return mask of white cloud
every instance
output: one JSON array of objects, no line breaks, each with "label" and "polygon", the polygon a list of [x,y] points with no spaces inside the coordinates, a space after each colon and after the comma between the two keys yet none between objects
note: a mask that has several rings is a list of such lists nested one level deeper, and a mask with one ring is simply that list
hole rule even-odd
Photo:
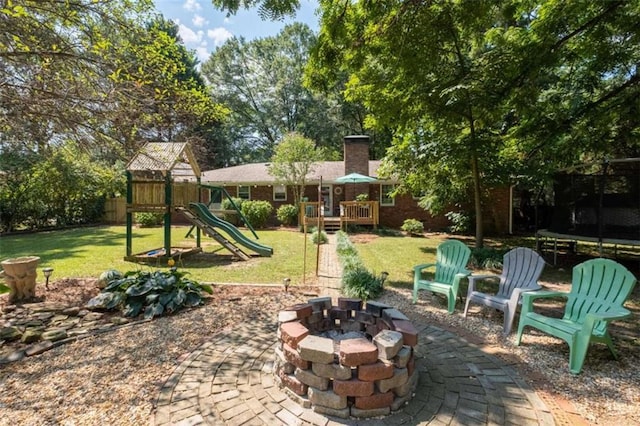
[{"label": "white cloud", "polygon": [[192,23],[197,27],[201,27],[206,23],[208,22],[205,17],[201,16],[202,15],[195,14],[192,20]]},{"label": "white cloud", "polygon": [[189,11],[195,11],[200,10],[203,8],[197,0],[186,0],[183,6],[183,8]]},{"label": "white cloud", "polygon": [[207,30],[207,34],[208,38],[212,39],[217,47],[218,46],[222,45],[225,41],[233,37],[233,34],[223,27],[219,27]]},{"label": "white cloud", "polygon": [[198,59],[201,63],[205,62],[209,57],[210,53],[206,45],[200,45],[202,46],[198,46],[195,50],[196,55]]},{"label": "white cloud", "polygon": [[203,31],[196,32],[190,28],[182,24],[179,24],[178,29],[178,33],[181,38],[185,44],[192,43],[196,43],[202,40],[203,35]]}]

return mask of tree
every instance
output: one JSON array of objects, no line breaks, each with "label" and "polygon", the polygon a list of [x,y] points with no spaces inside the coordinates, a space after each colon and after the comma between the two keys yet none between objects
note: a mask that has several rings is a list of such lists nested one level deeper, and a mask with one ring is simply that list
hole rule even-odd
[{"label": "tree", "polygon": [[144,141],[149,139],[174,140],[178,134],[184,138],[193,137],[196,126],[212,126],[221,119],[225,111],[213,103],[203,83],[202,77],[197,75],[195,57],[179,42],[175,25],[151,14],[153,5],[149,0],[80,0],[75,2],[16,0],[0,2],[0,79],[0,145],[22,145],[27,149],[43,152],[68,139],[73,139],[96,155],[113,160],[130,157]]},{"label": "tree", "polygon": [[221,9],[226,10],[231,14],[235,14],[241,8],[249,9],[254,7],[258,7],[259,14],[264,19],[279,20],[285,17],[294,15],[300,4],[300,0],[212,0],[213,5]]},{"label": "tree", "polygon": [[313,171],[314,163],[323,159],[323,155],[322,151],[315,148],[313,141],[299,134],[294,132],[285,135],[277,146],[271,160],[268,170],[271,175],[275,177],[278,183],[291,187],[293,193],[294,205],[298,206],[304,191],[309,173]]},{"label": "tree", "polygon": [[318,147],[322,147],[339,155],[343,136],[354,131],[362,134],[362,128],[357,120],[358,107],[346,104],[340,93],[332,87],[322,92],[313,92],[304,85],[304,72],[310,49],[316,39],[312,31],[304,24],[293,24],[286,27],[276,36],[247,42],[242,39],[231,39],[213,53],[210,59],[202,65],[203,73],[211,83],[214,99],[231,110],[230,120],[225,124],[225,133],[236,154],[231,164],[261,161],[267,161],[273,153],[276,144],[287,132],[297,132],[313,140]]},{"label": "tree", "polygon": [[[400,177],[410,190],[424,192],[423,205],[434,212],[451,203],[462,203],[472,192],[476,219],[476,245],[483,246],[483,204],[488,186],[511,183],[514,176],[531,169],[531,154],[537,152],[538,158],[555,165],[557,157],[549,157],[547,153],[568,152],[575,118],[586,125],[585,113],[604,100],[609,107],[622,100],[627,110],[637,98],[637,67],[639,50],[630,25],[638,19],[638,6],[632,2],[574,2],[570,5],[554,0],[534,2],[513,0],[499,1],[449,1],[388,3],[363,1],[341,2],[321,0],[321,31],[309,68],[312,80],[336,79],[339,72],[348,72],[350,76],[346,88],[347,100],[362,101],[370,112],[366,122],[369,127],[393,129],[394,143],[385,160],[385,171]],[[576,91],[586,95],[578,108],[569,108]],[[630,114],[624,113],[625,120],[637,123]],[[559,115],[558,109],[573,112]]]}]

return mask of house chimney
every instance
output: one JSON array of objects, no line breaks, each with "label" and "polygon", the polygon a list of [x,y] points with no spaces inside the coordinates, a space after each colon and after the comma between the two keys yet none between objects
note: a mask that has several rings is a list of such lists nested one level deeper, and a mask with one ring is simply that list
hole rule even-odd
[{"label": "house chimney", "polygon": [[358,173],[369,176],[369,136],[365,135],[352,135],[344,137],[344,155],[345,175],[352,173]]},{"label": "house chimney", "polygon": [[[364,175],[369,176],[369,150],[370,138],[366,135],[350,135],[344,137],[344,174],[357,173]],[[369,194],[369,183],[359,183],[357,184],[349,184],[345,185],[345,200],[354,200],[357,195],[361,193]]]}]

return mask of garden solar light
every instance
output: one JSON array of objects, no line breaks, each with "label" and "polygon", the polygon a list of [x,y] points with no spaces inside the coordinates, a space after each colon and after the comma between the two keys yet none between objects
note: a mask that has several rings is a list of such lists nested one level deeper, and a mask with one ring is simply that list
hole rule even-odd
[{"label": "garden solar light", "polygon": [[49,267],[45,267],[47,268],[43,268],[42,271],[45,277],[45,288],[48,290],[49,279],[53,271],[53,268]]}]

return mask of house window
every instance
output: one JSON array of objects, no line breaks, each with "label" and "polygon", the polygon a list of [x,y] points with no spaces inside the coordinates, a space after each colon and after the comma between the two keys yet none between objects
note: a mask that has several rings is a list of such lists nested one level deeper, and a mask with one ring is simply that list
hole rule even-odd
[{"label": "house window", "polygon": [[287,200],[287,196],[286,187],[285,185],[274,185],[273,188],[273,200],[276,201],[285,201]]},{"label": "house window", "polygon": [[395,185],[381,184],[380,189],[380,206],[395,206],[395,201],[394,197],[388,195],[395,190]]},{"label": "house window", "polygon": [[250,200],[251,198],[250,190],[250,186],[238,186],[238,189],[237,194],[238,198],[245,200]]}]

